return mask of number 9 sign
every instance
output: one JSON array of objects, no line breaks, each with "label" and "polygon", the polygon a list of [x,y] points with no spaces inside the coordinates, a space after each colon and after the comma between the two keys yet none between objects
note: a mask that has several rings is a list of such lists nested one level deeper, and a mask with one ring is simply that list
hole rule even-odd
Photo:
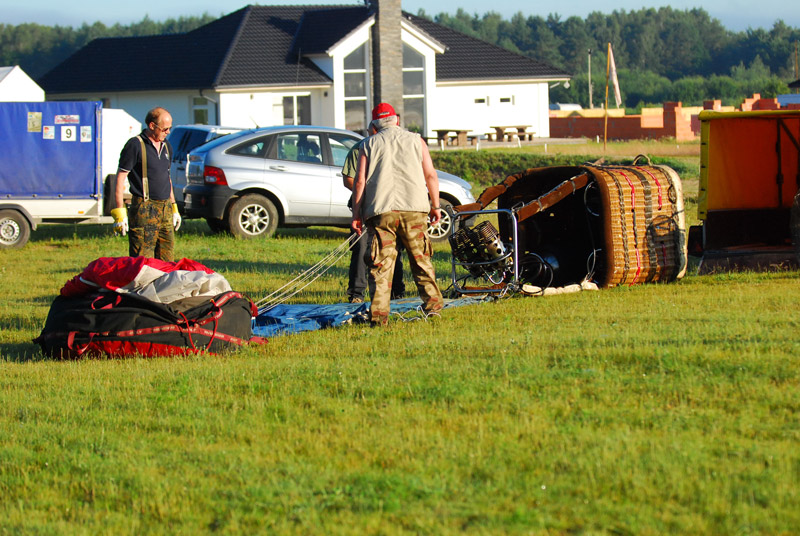
[{"label": "number 9 sign", "polygon": [[74,125],[61,126],[61,141],[64,142],[72,141],[76,141],[77,137],[77,127],[78,126]]}]

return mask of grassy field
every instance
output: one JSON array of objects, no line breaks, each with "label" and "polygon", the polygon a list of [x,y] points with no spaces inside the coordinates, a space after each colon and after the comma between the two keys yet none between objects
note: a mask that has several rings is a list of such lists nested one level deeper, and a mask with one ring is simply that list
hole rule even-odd
[{"label": "grassy field", "polygon": [[[126,241],[112,237],[109,226],[60,226],[38,230],[24,250],[0,252],[0,406],[0,534],[702,534],[796,534],[800,523],[800,322],[797,305],[800,283],[797,272],[689,275],[679,283],[620,288],[545,298],[516,297],[448,310],[438,322],[394,322],[386,330],[355,326],[282,337],[229,355],[166,359],[51,361],[42,358],[32,343],[59,288],[94,258],[126,254]],[[203,222],[188,222],[178,237],[177,255],[193,258],[226,275],[234,288],[256,299],[268,294],[342,242],[348,234],[342,229],[283,230],[272,240],[244,242],[209,234]],[[298,302],[341,302],[348,268],[342,263],[298,297]],[[449,249],[436,249],[435,260],[443,288],[449,285]],[[689,179],[687,196],[697,195]]]}]

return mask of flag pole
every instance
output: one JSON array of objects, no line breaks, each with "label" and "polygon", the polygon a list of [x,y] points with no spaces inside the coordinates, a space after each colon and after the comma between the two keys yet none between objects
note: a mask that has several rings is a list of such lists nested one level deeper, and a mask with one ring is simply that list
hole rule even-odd
[{"label": "flag pole", "polygon": [[610,55],[611,45],[609,41],[607,52],[607,63],[606,78],[605,97],[605,101],[604,108],[605,106],[604,119],[604,155],[606,151],[607,137],[608,113],[608,98],[609,88],[610,66]]}]

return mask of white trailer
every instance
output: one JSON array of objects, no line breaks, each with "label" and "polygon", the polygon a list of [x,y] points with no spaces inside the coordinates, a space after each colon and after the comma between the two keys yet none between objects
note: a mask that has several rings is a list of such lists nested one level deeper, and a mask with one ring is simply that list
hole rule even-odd
[{"label": "white trailer", "polygon": [[141,123],[122,110],[102,109],[100,102],[0,102],[0,143],[3,147],[0,157],[0,249],[23,247],[31,234],[40,224],[57,223],[112,223],[108,215],[113,203],[114,183],[120,151],[128,139],[141,131]]}]

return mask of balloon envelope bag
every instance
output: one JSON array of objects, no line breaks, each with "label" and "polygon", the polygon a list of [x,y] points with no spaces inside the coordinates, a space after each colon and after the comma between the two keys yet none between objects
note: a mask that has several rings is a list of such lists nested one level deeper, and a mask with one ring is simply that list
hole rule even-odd
[{"label": "balloon envelope bag", "polygon": [[[628,284],[674,281],[684,276],[687,264],[685,217],[681,182],[676,172],[666,166],[639,163],[646,158],[640,156],[629,166],[581,165],[529,169],[508,177],[501,183],[486,189],[475,203],[456,207],[453,215],[457,223],[450,237],[454,287],[458,293],[501,292],[527,284],[541,288],[556,287],[591,281],[604,288]],[[487,208],[496,200],[496,208]]]}]

